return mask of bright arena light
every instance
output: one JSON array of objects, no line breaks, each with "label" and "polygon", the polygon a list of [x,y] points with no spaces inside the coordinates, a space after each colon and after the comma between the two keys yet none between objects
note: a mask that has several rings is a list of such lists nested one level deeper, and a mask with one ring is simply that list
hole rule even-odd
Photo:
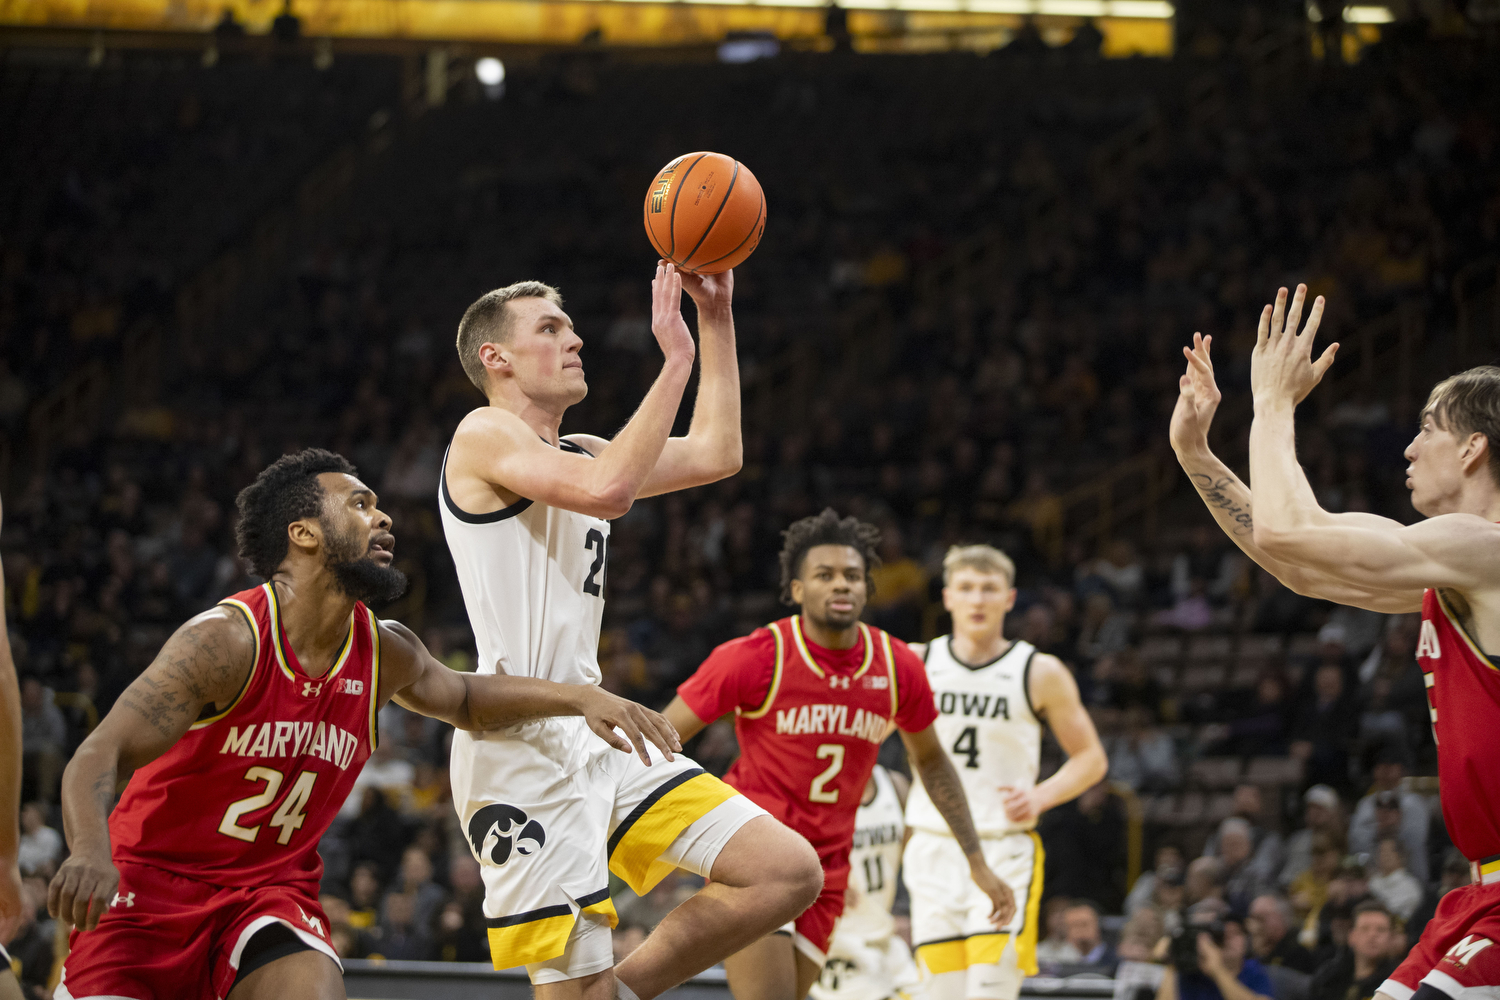
[{"label": "bright arena light", "polygon": [[477,60],[475,64],[475,74],[480,83],[487,87],[496,87],[503,83],[505,78],[505,69],[503,63],[496,57],[484,57]]},{"label": "bright arena light", "polygon": [[1344,12],[1345,22],[1355,24],[1383,24],[1392,22],[1394,17],[1390,9],[1385,6],[1363,5],[1347,6]]}]

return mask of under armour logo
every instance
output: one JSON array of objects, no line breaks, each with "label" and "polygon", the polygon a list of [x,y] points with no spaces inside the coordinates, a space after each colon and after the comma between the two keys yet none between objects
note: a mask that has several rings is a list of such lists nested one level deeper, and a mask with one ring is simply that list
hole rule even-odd
[{"label": "under armour logo", "polygon": [[505,804],[491,804],[480,809],[469,821],[467,831],[473,849],[481,861],[488,861],[497,866],[503,866],[510,859],[513,849],[519,856],[529,856],[540,850],[545,845],[545,833],[541,824],[534,820],[528,820],[527,814],[519,808]]},{"label": "under armour logo", "polygon": [[128,907],[133,907],[134,903],[135,893],[131,892],[123,895],[117,892],[114,896],[110,904],[111,908],[122,903]]},{"label": "under armour logo", "polygon": [[323,683],[304,682],[301,694],[305,697],[318,697],[321,692]]},{"label": "under armour logo", "polygon": [[306,925],[320,936],[325,936],[321,919],[316,917],[309,916],[299,905],[298,907],[301,918]]},{"label": "under armour logo", "polygon": [[848,690],[850,686],[850,682],[851,678],[846,676],[842,677],[833,675],[830,679],[830,687],[833,689],[839,689]]}]

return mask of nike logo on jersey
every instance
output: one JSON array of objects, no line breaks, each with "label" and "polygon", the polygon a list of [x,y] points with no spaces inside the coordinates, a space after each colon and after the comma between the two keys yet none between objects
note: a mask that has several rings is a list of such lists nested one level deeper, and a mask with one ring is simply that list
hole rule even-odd
[{"label": "nike logo on jersey", "polygon": [[863,738],[878,745],[882,742],[888,722],[888,717],[860,709],[849,719],[849,705],[827,704],[816,704],[776,711],[776,731],[777,735],[832,734]]},{"label": "nike logo on jersey", "polygon": [[1002,696],[984,695],[949,691],[937,692],[936,700],[939,713],[946,715],[959,715],[983,719],[1001,718],[1010,721],[1007,697]]},{"label": "nike logo on jersey", "polygon": [[238,727],[231,727],[219,753],[253,757],[297,757],[305,753],[335,764],[342,769],[347,769],[358,746],[358,738],[334,725],[323,722],[282,722],[253,724],[242,733]]}]

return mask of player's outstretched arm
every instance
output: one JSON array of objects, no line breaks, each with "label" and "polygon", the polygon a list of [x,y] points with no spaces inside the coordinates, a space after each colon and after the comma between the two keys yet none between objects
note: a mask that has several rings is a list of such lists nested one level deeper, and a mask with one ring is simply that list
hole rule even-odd
[{"label": "player's outstretched arm", "polygon": [[638,704],[610,693],[595,685],[558,683],[536,678],[458,673],[432,657],[424,645],[404,624],[383,620],[381,630],[383,671],[378,705],[389,698],[411,710],[469,731],[493,730],[547,717],[582,716],[595,733],[618,750],[637,753],[649,767],[651,763],[645,742],[655,744],[669,761],[682,748],[680,739],[664,717]]},{"label": "player's outstretched arm", "polygon": [[[638,493],[638,497],[649,497],[718,481],[739,472],[743,458],[739,376],[732,309],[733,271],[712,275],[681,274],[682,286],[696,304],[698,315],[700,356],[699,385],[692,418],[687,436],[668,438],[657,463]],[[590,435],[568,436],[596,455],[608,450],[612,443]]]},{"label": "player's outstretched arm", "polygon": [[484,407],[466,416],[457,430],[449,456],[448,473],[451,477],[474,477],[500,491],[591,516],[613,520],[628,511],[660,459],[692,370],[696,347],[680,311],[682,277],[673,266],[658,267],[653,284],[653,330],[665,356],[662,371],[637,410],[613,441],[594,460],[550,447],[520,416],[498,407]]},{"label": "player's outstretched arm", "polygon": [[9,940],[20,920],[22,908],[21,885],[18,864],[19,840],[19,807],[22,763],[22,724],[18,683],[9,641],[5,615],[3,569],[0,569],[0,943]]},{"label": "player's outstretched arm", "polygon": [[663,713],[665,717],[684,742],[693,738],[707,726],[708,722],[700,718],[686,703],[680,695],[674,697]]},{"label": "player's outstretched arm", "polygon": [[[1385,519],[1330,514],[1320,508],[1296,457],[1294,411],[1330,366],[1338,345],[1332,345],[1314,362],[1311,347],[1323,313],[1323,297],[1317,297],[1301,334],[1296,332],[1307,287],[1299,285],[1288,309],[1286,288],[1279,290],[1275,304],[1263,309],[1252,359],[1251,380],[1255,411],[1250,440],[1250,472],[1259,497],[1253,532],[1253,542],[1275,560],[1333,577],[1357,587],[1413,594],[1408,610],[1419,606],[1420,591],[1429,587],[1471,592],[1486,587],[1500,550],[1500,528],[1473,514],[1445,514],[1408,527]],[[1475,460],[1486,461],[1488,454],[1477,454]]]},{"label": "player's outstretched arm", "polygon": [[[1221,529],[1252,560],[1292,590],[1302,595],[1387,613],[1398,613],[1420,609],[1421,591],[1358,586],[1329,573],[1278,560],[1255,542],[1251,489],[1213,453],[1208,442],[1208,432],[1221,398],[1214,376],[1211,354],[1212,337],[1195,334],[1193,347],[1183,349],[1189,365],[1180,380],[1180,393],[1170,424],[1170,441],[1183,469]],[[1399,523],[1358,511],[1341,514],[1327,514],[1328,523],[1377,527],[1400,527]]]},{"label": "player's outstretched arm", "polygon": [[62,784],[62,805],[65,833],[71,853],[49,886],[48,912],[82,930],[92,930],[103,915],[120,879],[111,861],[108,820],[118,781],[168,751],[200,716],[205,705],[225,706],[233,702],[247,683],[256,655],[255,637],[242,613],[232,608],[216,607],[189,620],[169,639],[151,665],[126,689],[109,713],[80,746],[65,769]]},{"label": "player's outstretched arm", "polygon": [[1038,653],[1032,663],[1028,681],[1028,696],[1058,741],[1067,758],[1064,764],[1049,778],[1030,789],[1007,789],[1004,800],[1007,816],[1013,823],[1033,823],[1042,813],[1077,797],[1104,778],[1108,769],[1107,757],[1089,714],[1083,706],[1077,685],[1071,672],[1056,656]]},{"label": "player's outstretched arm", "polygon": [[992,872],[984,857],[961,780],[931,725],[916,732],[900,731],[913,772],[920,778],[929,797],[946,823],[969,862],[971,877],[992,901],[994,908],[990,917],[997,926],[1005,926],[1015,913],[1015,900],[1009,887]]}]

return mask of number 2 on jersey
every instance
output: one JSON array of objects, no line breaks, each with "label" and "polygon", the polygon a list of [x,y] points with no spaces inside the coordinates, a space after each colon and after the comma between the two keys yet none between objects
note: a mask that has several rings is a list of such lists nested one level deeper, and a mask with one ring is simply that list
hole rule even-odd
[{"label": "number 2 on jersey", "polygon": [[965,767],[971,769],[977,769],[979,750],[977,742],[977,727],[972,725],[965,728],[960,734],[951,749],[955,757],[962,756],[966,758]]},{"label": "number 2 on jersey", "polygon": [[607,541],[603,533],[596,529],[588,529],[585,540],[585,549],[596,552],[589,572],[583,584],[583,591],[590,596],[601,596],[601,582],[598,578],[605,565]]},{"label": "number 2 on jersey", "polygon": [[830,765],[821,773],[814,778],[810,786],[809,797],[810,801],[829,804],[837,803],[840,791],[836,788],[830,790],[825,787],[841,770],[844,762],[845,748],[842,744],[823,744],[818,747],[815,754],[818,759],[831,759]]}]

